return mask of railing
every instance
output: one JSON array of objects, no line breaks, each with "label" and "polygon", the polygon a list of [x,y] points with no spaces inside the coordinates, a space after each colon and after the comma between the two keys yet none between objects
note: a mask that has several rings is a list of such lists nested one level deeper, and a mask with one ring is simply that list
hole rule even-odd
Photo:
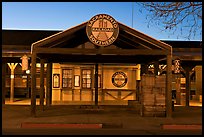
[{"label": "railing", "polygon": [[[107,95],[111,97],[115,100],[124,100],[128,97],[136,93],[136,89],[103,89],[102,92],[102,101],[106,100],[105,99],[105,95]],[[122,93],[124,93],[125,92],[129,92],[129,93],[122,97]],[[114,97],[113,92],[117,92],[117,96],[115,96]],[[136,95],[135,96],[136,98]]]}]

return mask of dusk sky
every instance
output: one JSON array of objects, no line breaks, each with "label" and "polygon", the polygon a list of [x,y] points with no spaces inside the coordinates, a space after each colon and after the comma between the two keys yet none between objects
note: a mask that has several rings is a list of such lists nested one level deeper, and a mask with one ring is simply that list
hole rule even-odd
[{"label": "dusk sky", "polygon": [[[154,25],[153,25],[148,28],[146,17],[146,13],[143,9],[143,13],[139,12],[139,9],[141,9],[138,4],[131,2],[2,2],[2,29],[7,29],[30,30],[65,30],[80,24],[89,20],[97,14],[108,14],[114,18],[119,22],[135,29],[145,34],[157,39],[162,40],[185,40],[187,39],[178,38],[177,35],[171,35],[170,31],[162,32],[160,28]],[[202,40],[202,36],[198,35],[198,36],[189,40]]]}]

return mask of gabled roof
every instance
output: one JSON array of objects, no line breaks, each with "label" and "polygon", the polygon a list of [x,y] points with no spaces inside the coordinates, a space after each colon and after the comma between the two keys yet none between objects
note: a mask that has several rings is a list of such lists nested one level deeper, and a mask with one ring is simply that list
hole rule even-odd
[{"label": "gabled roof", "polygon": [[[172,52],[172,47],[169,45],[159,40],[157,40],[145,34],[127,26],[119,22],[118,21],[119,27],[119,35],[117,39],[113,44],[123,49],[142,49],[140,48],[152,50],[153,49],[159,49],[167,51]],[[38,41],[33,43],[31,47],[31,53],[33,49],[33,48],[42,47],[53,48],[58,48],[62,47],[71,48],[89,41],[88,37],[86,35],[86,24],[89,22],[87,21],[83,23],[63,31],[57,33]]]}]

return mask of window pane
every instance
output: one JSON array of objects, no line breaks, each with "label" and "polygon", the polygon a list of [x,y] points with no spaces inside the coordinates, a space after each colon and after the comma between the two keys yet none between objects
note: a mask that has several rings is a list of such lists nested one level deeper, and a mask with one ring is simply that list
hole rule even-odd
[{"label": "window pane", "polygon": [[89,69],[85,69],[83,70],[82,71],[82,87],[85,88],[91,88],[91,70]]},{"label": "window pane", "polygon": [[88,88],[92,87],[90,85],[92,84],[87,84],[87,88]]},{"label": "window pane", "polygon": [[72,88],[72,69],[63,69],[62,72],[62,76],[63,80],[62,78],[63,86],[62,84],[63,88]]}]

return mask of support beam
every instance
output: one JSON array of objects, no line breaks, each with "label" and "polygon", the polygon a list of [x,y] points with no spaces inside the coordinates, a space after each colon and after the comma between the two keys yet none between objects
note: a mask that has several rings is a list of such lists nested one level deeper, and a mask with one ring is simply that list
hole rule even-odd
[{"label": "support beam", "polygon": [[7,65],[6,62],[3,61],[2,64],[2,104],[5,104],[5,100],[6,86],[6,69]]},{"label": "support beam", "polygon": [[180,85],[180,78],[177,74],[176,79],[176,84],[175,82],[176,86],[176,104],[179,105],[181,104],[181,98]]},{"label": "support beam", "polygon": [[44,64],[45,60],[44,59],[40,59],[40,67],[41,65],[40,70],[40,109],[43,110],[44,110],[44,94],[45,96],[44,91]]},{"label": "support beam", "polygon": [[16,67],[18,63],[14,63],[16,64],[12,63],[10,64],[9,62],[8,64],[11,70],[11,77],[10,75],[11,80],[10,91],[10,102],[13,102],[14,100],[14,73],[15,67]]},{"label": "support beam", "polygon": [[172,55],[170,54],[171,55],[167,55],[167,64],[166,79],[166,117],[172,117]]},{"label": "support beam", "polygon": [[[31,72],[27,73],[26,72],[27,78],[27,82],[26,87],[27,85],[27,92],[28,90],[26,97],[26,98],[30,98],[31,92],[31,73],[30,75]],[[28,60],[28,70],[31,70],[31,66],[30,63],[31,65],[31,60]]]},{"label": "support beam", "polygon": [[190,94],[190,71],[196,66],[193,64],[183,64],[181,65],[184,70],[185,70],[186,82],[186,88],[185,86],[186,92],[186,106],[189,106]]},{"label": "support beam", "polygon": [[95,106],[99,105],[98,104],[98,63],[96,63],[95,66]]},{"label": "support beam", "polygon": [[46,54],[82,54],[80,55],[85,54],[98,54],[115,55],[147,55],[164,55],[164,56],[168,54],[168,51],[155,49],[150,50],[144,49],[121,49],[123,50],[107,49],[103,48],[97,49],[87,49],[71,48],[46,48],[38,47],[37,49],[36,47],[36,52]]},{"label": "support beam", "polygon": [[136,75],[136,98],[135,98],[138,102],[140,99],[140,94],[141,90],[140,92],[141,80],[141,64],[137,64]]},{"label": "support beam", "polygon": [[140,88],[141,80],[136,80],[136,100],[139,101],[140,101],[140,97],[139,99],[140,95],[139,97],[141,90],[140,92]]},{"label": "support beam", "polygon": [[31,62],[31,116],[35,117],[36,115],[36,58],[37,56],[35,52],[32,53]]},{"label": "support beam", "polygon": [[148,74],[148,65],[146,64],[141,64],[141,75],[146,74]]},{"label": "support beam", "polygon": [[158,75],[159,67],[159,61],[154,61],[154,74],[157,75]]},{"label": "support beam", "polygon": [[47,73],[46,78],[47,76],[46,85],[47,88],[46,93],[46,106],[50,106],[51,105],[52,97],[52,63],[48,62],[50,63],[47,63]]},{"label": "support beam", "polygon": [[190,69],[190,68],[187,67],[186,72],[186,106],[189,106],[189,102],[190,92],[190,71],[189,73]]}]

